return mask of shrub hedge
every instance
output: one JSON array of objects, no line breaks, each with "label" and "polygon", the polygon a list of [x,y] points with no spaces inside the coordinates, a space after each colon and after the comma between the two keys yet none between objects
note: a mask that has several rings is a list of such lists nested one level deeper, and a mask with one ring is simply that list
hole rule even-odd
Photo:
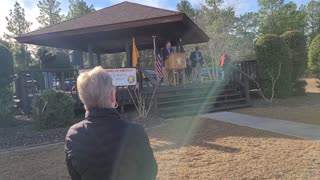
[{"label": "shrub hedge", "polygon": [[307,68],[307,54],[308,56],[307,47],[307,43],[306,38],[303,33],[302,33],[298,31],[288,31],[281,36],[285,41],[289,48],[290,48],[292,56],[292,78],[293,82],[295,82],[301,78],[304,74]]},{"label": "shrub hedge", "polygon": [[305,89],[306,83],[305,83],[300,79],[305,75],[307,68],[308,60],[307,43],[306,38],[303,33],[302,33],[298,31],[288,31],[281,36],[289,47],[291,51],[292,57],[292,72],[291,76],[292,76],[293,89],[294,95],[301,95],[305,94]]},{"label": "shrub hedge", "polygon": [[320,34],[313,39],[313,40],[309,48],[308,57],[308,67],[311,73],[316,76],[319,77],[320,75]]},{"label": "shrub hedge", "polygon": [[255,49],[257,58],[258,76],[263,91],[265,95],[270,96],[271,92],[272,82],[272,77],[276,78],[279,72],[279,67],[281,66],[281,70],[280,76],[278,80],[275,85],[275,97],[289,97],[292,93],[292,82],[291,78],[292,70],[291,55],[290,50],[286,43],[281,37],[277,35],[270,34],[262,37],[257,40]]},{"label": "shrub hedge", "polygon": [[14,117],[14,110],[13,95],[12,90],[8,87],[0,87],[0,127],[5,127],[10,126],[13,121]]},{"label": "shrub hedge", "polygon": [[13,75],[14,71],[13,64],[13,57],[11,51],[6,47],[2,45],[0,45],[0,86],[4,86],[8,85],[11,81],[11,80],[10,76]]},{"label": "shrub hedge", "polygon": [[38,129],[47,129],[63,127],[70,125],[74,122],[74,102],[71,96],[65,93],[60,91],[51,90],[47,90],[43,92],[42,91],[41,95],[37,96],[34,100],[32,107],[32,117],[35,123],[35,127]]},{"label": "shrub hedge", "polygon": [[[66,53],[61,51],[56,53],[57,54],[47,53],[41,57],[42,65],[42,69],[68,69],[72,68],[69,55]],[[46,52],[48,51],[43,51]]]}]

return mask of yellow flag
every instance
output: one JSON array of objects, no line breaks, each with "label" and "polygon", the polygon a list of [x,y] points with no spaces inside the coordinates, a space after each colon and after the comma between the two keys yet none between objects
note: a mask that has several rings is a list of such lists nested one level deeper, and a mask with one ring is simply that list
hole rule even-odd
[{"label": "yellow flag", "polygon": [[132,67],[136,67],[138,62],[138,58],[140,57],[139,52],[136,46],[135,39],[133,36],[133,44],[132,49],[133,47],[132,52]]}]

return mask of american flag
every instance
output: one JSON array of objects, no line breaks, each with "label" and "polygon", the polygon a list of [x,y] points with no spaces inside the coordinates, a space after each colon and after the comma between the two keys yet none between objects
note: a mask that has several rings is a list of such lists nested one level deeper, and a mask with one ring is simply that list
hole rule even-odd
[{"label": "american flag", "polygon": [[161,58],[160,53],[158,53],[156,57],[156,67],[157,79],[158,81],[162,80],[163,76],[162,67],[163,69],[163,62]]}]

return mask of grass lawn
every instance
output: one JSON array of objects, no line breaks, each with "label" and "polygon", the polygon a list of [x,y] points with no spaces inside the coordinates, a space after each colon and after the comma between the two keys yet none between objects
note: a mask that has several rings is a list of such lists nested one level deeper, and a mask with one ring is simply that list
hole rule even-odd
[{"label": "grass lawn", "polygon": [[[215,121],[210,121],[198,119],[183,118],[171,122],[167,125],[163,127],[154,129],[148,131],[159,167],[158,179],[264,179],[316,179],[320,177],[320,142],[299,139],[268,132]],[[0,153],[0,175],[1,179],[27,179],[25,180],[41,179],[52,180],[68,178],[64,162],[64,157],[63,144],[36,149],[4,153]]]},{"label": "grass lawn", "polygon": [[309,124],[320,125],[320,80],[316,79],[306,79],[308,84],[306,88],[307,94],[306,96],[294,97],[288,99],[276,100],[272,106],[268,105],[259,104],[259,101],[264,102],[261,100],[259,100],[254,107],[236,110],[234,112],[259,116],[278,119],[286,120],[305,123]]}]

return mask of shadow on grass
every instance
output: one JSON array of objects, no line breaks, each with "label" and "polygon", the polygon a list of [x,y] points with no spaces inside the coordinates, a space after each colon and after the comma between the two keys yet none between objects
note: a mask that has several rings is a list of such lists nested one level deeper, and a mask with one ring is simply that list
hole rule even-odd
[{"label": "shadow on grass", "polygon": [[[241,148],[229,146],[225,146],[214,142],[218,139],[230,137],[239,137],[262,138],[278,138],[299,139],[297,138],[291,137],[269,132],[235,125],[216,121],[194,118],[194,119],[186,117],[171,121],[167,126],[162,128],[154,129],[148,132],[149,136],[154,139],[152,144],[155,152],[162,151],[177,149],[190,146],[207,148],[207,149],[229,153],[237,153],[241,151]],[[165,143],[156,143],[158,142],[167,142]]]}]

